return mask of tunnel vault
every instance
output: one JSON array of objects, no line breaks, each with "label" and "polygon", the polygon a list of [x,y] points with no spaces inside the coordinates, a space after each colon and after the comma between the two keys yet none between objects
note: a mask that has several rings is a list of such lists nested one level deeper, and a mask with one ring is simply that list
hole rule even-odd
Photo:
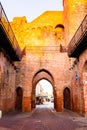
[{"label": "tunnel vault", "polygon": [[[37,71],[33,78],[32,83],[32,91],[31,104],[32,109],[35,108],[35,97],[36,85],[40,80],[45,79],[49,81],[53,87],[53,91],[54,99],[55,101],[55,96],[54,85],[54,81],[53,77],[50,72],[44,69],[41,69],[43,70],[39,70],[38,73]],[[55,107],[55,104],[54,105]]]}]

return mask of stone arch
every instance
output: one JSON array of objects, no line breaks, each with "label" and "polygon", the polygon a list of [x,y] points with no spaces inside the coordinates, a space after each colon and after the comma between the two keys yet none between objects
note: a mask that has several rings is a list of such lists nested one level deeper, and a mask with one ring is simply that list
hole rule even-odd
[{"label": "stone arch", "polygon": [[[41,80],[43,78],[45,79],[46,77],[49,82],[51,82],[51,85],[54,81],[54,79],[52,75],[49,71],[45,69],[40,69],[42,70],[37,71],[33,77],[32,83],[33,82],[35,82],[35,79],[37,81],[35,77],[38,75],[39,80]],[[40,75],[42,78],[39,78],[39,74]],[[43,76],[41,76],[41,75],[42,75]],[[49,78],[47,78],[47,77],[48,77]]]},{"label": "stone arch", "polygon": [[65,109],[71,109],[71,103],[70,90],[68,87],[66,87],[63,92],[63,96],[64,106]]},{"label": "stone arch", "polygon": [[16,88],[16,97],[15,106],[15,110],[20,111],[22,111],[22,104],[23,92],[22,88],[19,86]]},{"label": "stone arch", "polygon": [[82,93],[83,98],[82,96],[83,102],[83,106],[82,104],[83,108],[83,113],[82,111],[83,115],[87,115],[87,59],[84,64],[82,73],[83,87],[83,95]]},{"label": "stone arch", "polygon": [[58,24],[55,26],[55,30],[56,28],[60,28],[64,29],[64,25],[62,24]]},{"label": "stone arch", "polygon": [[55,27],[55,38],[58,40],[63,40],[64,38],[64,25],[62,24],[57,24]]},{"label": "stone arch", "polygon": [[[54,80],[52,74],[48,71],[44,69],[37,71],[33,77],[32,84],[32,92],[31,96],[32,94],[31,101],[31,105],[32,109],[35,108],[35,96],[36,84],[42,79],[44,79],[48,81],[52,84],[53,88],[53,93],[55,96],[55,92],[54,89],[55,91],[54,86]],[[55,101],[55,97],[54,95],[54,99]]]}]

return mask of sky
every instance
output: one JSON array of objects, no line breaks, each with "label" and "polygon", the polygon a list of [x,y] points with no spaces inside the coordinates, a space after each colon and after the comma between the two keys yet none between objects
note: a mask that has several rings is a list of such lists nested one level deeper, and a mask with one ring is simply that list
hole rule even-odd
[{"label": "sky", "polygon": [[1,3],[3,7],[9,21],[12,21],[14,17],[19,17],[26,16],[28,22],[31,22],[32,21],[46,11],[58,11],[63,9],[62,5],[62,1],[64,0],[0,0]]},{"label": "sky", "polygon": [[[53,88],[50,82],[44,79],[40,80],[37,84],[36,89],[36,91],[38,91],[39,88],[37,87],[41,86],[42,87],[44,92],[48,92],[49,94],[53,94]],[[36,93],[37,93],[37,92],[36,92]]]}]

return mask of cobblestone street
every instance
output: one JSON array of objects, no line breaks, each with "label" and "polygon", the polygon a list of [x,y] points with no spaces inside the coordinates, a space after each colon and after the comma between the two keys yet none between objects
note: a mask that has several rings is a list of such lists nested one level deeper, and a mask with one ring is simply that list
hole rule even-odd
[{"label": "cobblestone street", "polygon": [[57,112],[52,108],[46,107],[48,108],[41,106],[35,109],[30,113],[19,113],[17,112],[11,113],[2,117],[0,120],[0,130],[87,130],[87,118],[82,117],[78,115],[77,114],[70,111],[66,110],[63,112]]}]

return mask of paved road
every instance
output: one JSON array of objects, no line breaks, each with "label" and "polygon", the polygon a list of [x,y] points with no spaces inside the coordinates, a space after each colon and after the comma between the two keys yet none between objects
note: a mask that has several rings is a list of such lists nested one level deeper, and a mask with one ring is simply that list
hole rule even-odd
[{"label": "paved road", "polygon": [[17,112],[9,114],[10,115],[7,115],[0,119],[0,130],[87,130],[87,118],[81,117],[78,115],[72,112],[68,111],[63,112],[61,113],[62,112],[57,112],[54,110],[50,108],[49,110],[49,108],[45,108],[41,106],[40,108],[38,107],[30,113],[17,113]]}]

